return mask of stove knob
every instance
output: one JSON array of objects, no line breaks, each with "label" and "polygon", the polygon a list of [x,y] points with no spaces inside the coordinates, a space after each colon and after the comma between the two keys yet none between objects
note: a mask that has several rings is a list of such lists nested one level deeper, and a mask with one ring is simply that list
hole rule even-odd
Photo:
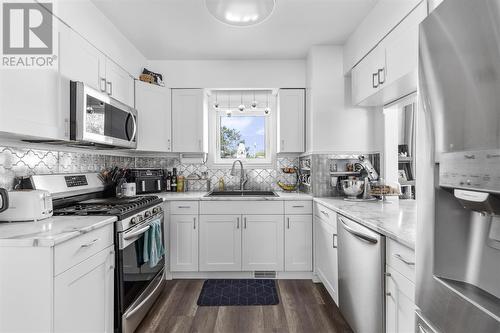
[{"label": "stove knob", "polygon": [[137,217],[133,217],[131,220],[131,224],[134,225],[138,223],[139,222]]},{"label": "stove knob", "polygon": [[153,209],[153,213],[155,214],[161,212],[162,208],[160,207],[156,207],[154,208]]},{"label": "stove knob", "polygon": [[144,213],[144,217],[147,218],[151,216],[151,211],[147,211]]}]

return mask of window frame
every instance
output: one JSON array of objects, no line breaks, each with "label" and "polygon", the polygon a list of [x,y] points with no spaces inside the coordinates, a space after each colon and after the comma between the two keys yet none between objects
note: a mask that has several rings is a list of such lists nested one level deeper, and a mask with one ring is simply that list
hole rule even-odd
[{"label": "window frame", "polygon": [[[238,117],[256,115],[266,117],[265,126],[265,145],[266,159],[246,159],[242,160],[243,163],[253,168],[271,168],[275,165],[276,159],[276,131],[272,131],[275,126],[276,112],[273,112],[274,108],[272,108],[270,114],[266,115],[264,111],[260,109],[256,110],[245,110],[244,112],[234,111],[232,113],[232,117]],[[218,168],[230,168],[236,159],[224,159],[220,157],[220,116],[226,116],[226,110],[215,110],[212,108],[209,112],[209,153],[208,166]]]}]

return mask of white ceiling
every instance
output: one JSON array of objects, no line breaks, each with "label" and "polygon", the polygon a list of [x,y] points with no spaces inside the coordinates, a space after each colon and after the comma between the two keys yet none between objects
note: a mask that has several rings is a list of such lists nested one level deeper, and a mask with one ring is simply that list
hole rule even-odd
[{"label": "white ceiling", "polygon": [[376,0],[276,0],[276,8],[271,17],[261,24],[253,27],[232,27],[219,22],[208,13],[203,0],[92,0],[96,5],[149,60],[180,59],[304,59],[311,45],[332,44],[342,45],[373,6]]}]

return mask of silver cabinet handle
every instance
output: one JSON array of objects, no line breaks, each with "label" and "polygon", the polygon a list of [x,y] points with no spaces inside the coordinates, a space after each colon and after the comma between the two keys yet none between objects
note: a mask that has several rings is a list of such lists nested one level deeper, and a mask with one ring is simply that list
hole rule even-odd
[{"label": "silver cabinet handle", "polygon": [[142,228],[141,228],[136,231],[129,234],[126,234],[124,237],[125,240],[131,239],[143,234],[150,229],[150,227],[149,225]]},{"label": "silver cabinet handle", "polygon": [[240,219],[241,218],[237,217],[237,229],[241,228],[240,227]]},{"label": "silver cabinet handle", "polygon": [[374,88],[378,88],[379,84],[378,81],[379,81],[378,77],[378,73],[373,73],[372,76],[372,87]]},{"label": "silver cabinet handle", "polygon": [[177,208],[182,209],[188,209],[192,207],[190,206],[177,206]]},{"label": "silver cabinet handle", "polygon": [[285,150],[285,141],[283,138],[281,141],[281,150]]},{"label": "silver cabinet handle", "polygon": [[338,246],[335,241],[338,236],[337,234],[333,234],[332,241],[332,246],[334,249],[338,248]]},{"label": "silver cabinet handle", "polygon": [[328,217],[329,217],[329,214],[325,211],[321,210],[320,212]]},{"label": "silver cabinet handle", "polygon": [[196,217],[194,217],[193,220],[193,229],[196,229]]},{"label": "silver cabinet handle", "polygon": [[100,79],[100,89],[102,92],[106,92],[106,79],[102,77]]},{"label": "silver cabinet handle", "polygon": [[[386,80],[385,75],[385,68],[381,68],[383,69],[379,69],[377,73],[378,78],[378,82],[380,85],[385,83]],[[383,80],[381,80],[381,74],[383,74]]]},{"label": "silver cabinet handle", "polygon": [[143,181],[145,180],[141,181],[141,187],[143,192],[146,191],[145,185],[145,181]]},{"label": "silver cabinet handle", "polygon": [[291,218],[287,217],[287,229],[290,229],[290,219]]},{"label": "silver cabinet handle", "polygon": [[157,190],[159,190],[160,192],[161,188],[161,181],[159,180],[157,180]]},{"label": "silver cabinet handle", "polygon": [[243,220],[244,220],[244,227],[246,230],[247,226],[247,219],[245,216]]},{"label": "silver cabinet handle", "polygon": [[111,96],[112,94],[112,85],[110,81],[106,81],[106,93]]},{"label": "silver cabinet handle", "polygon": [[292,208],[304,208],[304,206],[302,205],[296,205],[292,206]]},{"label": "silver cabinet handle", "polygon": [[378,243],[378,240],[362,233],[355,230],[346,225],[343,219],[339,218],[345,230],[353,235],[358,238],[364,241],[369,243],[374,244]]},{"label": "silver cabinet handle", "polygon": [[409,266],[414,266],[415,264],[415,262],[410,261],[404,258],[404,257],[399,254],[394,254],[393,256],[404,263],[405,264]]},{"label": "silver cabinet handle", "polygon": [[82,244],[81,246],[82,248],[86,248],[91,246],[95,244],[95,243],[99,241],[99,239],[95,239],[85,244]]}]

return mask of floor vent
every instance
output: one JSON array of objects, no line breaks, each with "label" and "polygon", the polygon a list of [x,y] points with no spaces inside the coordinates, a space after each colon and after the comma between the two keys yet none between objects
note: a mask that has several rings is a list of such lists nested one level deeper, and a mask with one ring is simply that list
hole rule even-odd
[{"label": "floor vent", "polygon": [[255,271],[254,274],[254,278],[259,279],[276,279],[276,272],[274,271]]}]

